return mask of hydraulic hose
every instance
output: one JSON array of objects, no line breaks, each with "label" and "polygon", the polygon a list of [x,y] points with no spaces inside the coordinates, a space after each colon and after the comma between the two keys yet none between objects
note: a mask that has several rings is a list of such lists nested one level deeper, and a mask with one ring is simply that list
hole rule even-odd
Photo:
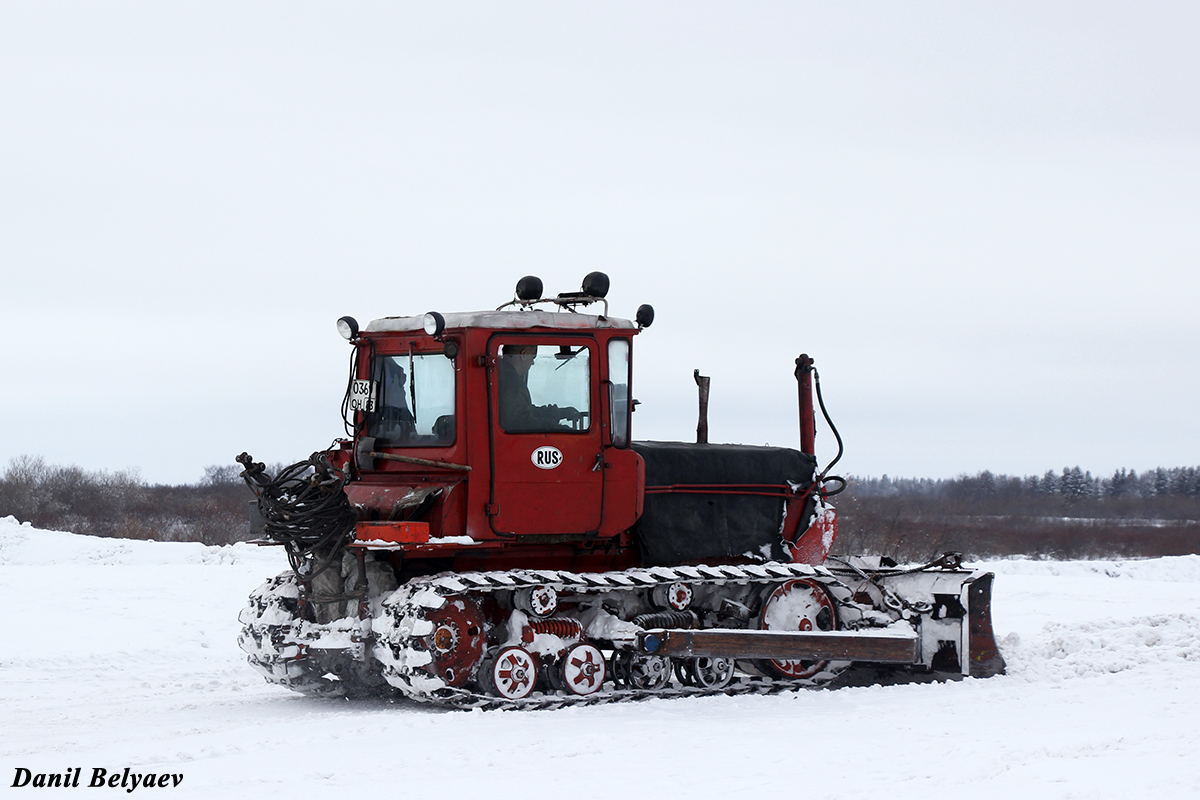
[{"label": "hydraulic hose", "polygon": [[[836,439],[838,447],[837,454],[818,476],[818,482],[824,482],[831,469],[842,457],[844,450],[843,441],[836,427],[832,421],[824,403],[820,383],[819,373],[814,366],[812,371],[817,399],[824,418]],[[828,476],[828,480],[835,480],[840,482],[840,486],[836,491],[822,492],[826,495],[833,495],[841,492],[846,487],[846,481],[838,476]]]},{"label": "hydraulic hose", "polygon": [[356,516],[343,489],[347,478],[346,474],[332,465],[326,452],[316,452],[308,459],[283,468],[272,479],[262,463],[254,462],[247,452],[236,458],[245,468],[241,476],[257,497],[259,510],[265,522],[264,533],[268,538],[285,546],[291,566],[301,579],[310,580],[340,559],[342,548],[353,536]]}]

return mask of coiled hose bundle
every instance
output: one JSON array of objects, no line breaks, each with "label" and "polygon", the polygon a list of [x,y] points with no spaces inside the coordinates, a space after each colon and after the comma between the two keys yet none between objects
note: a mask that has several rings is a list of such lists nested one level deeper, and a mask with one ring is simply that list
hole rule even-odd
[{"label": "coiled hose bundle", "polygon": [[263,533],[271,540],[284,545],[292,568],[301,579],[310,580],[339,561],[343,547],[353,538],[356,516],[344,491],[347,474],[331,464],[327,452],[315,452],[308,459],[283,468],[272,479],[262,462],[254,462],[249,453],[243,453],[235,459],[246,468],[240,475],[257,497],[258,509],[264,521]]}]

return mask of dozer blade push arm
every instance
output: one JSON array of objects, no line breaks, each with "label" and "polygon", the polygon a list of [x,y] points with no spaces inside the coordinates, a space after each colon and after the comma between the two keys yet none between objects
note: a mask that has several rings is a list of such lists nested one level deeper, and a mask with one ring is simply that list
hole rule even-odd
[{"label": "dozer blade push arm", "polygon": [[890,629],[861,631],[780,631],[713,628],[704,630],[675,629],[646,631],[638,636],[637,649],[647,654],[677,657],[720,657],[742,659],[809,660],[829,660],[911,665],[919,662],[919,640],[915,631],[894,632]]}]

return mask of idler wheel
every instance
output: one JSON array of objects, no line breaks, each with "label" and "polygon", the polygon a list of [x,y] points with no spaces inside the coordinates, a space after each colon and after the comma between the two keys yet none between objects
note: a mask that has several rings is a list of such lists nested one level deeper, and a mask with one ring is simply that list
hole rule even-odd
[{"label": "idler wheel", "polygon": [[486,688],[498,696],[512,700],[524,699],[533,692],[537,685],[538,666],[536,658],[529,652],[518,646],[503,648],[494,658],[485,662],[481,671],[484,679],[487,683]]},{"label": "idler wheel", "polygon": [[[786,582],[774,589],[764,602],[760,618],[760,628],[764,630],[797,631],[830,631],[838,628],[835,604],[825,589],[818,582],[807,579],[799,579]],[[804,679],[816,675],[828,666],[829,661],[779,660],[768,659],[763,662],[770,671],[781,677],[791,679]]]},{"label": "idler wheel", "polygon": [[677,662],[677,670],[682,681],[690,685],[707,690],[716,690],[721,689],[728,685],[732,680],[734,672],[734,659],[715,657],[696,657],[683,661]]},{"label": "idler wheel", "polygon": [[553,586],[545,585],[517,590],[514,596],[514,605],[521,610],[539,619],[548,617],[554,614],[558,607],[558,594]]},{"label": "idler wheel", "polygon": [[671,676],[671,665],[668,658],[661,656],[623,652],[618,651],[614,660],[614,670],[624,684],[632,688],[642,690],[659,690],[667,685]]},{"label": "idler wheel", "polygon": [[601,688],[606,676],[605,660],[600,650],[591,644],[579,643],[568,649],[560,661],[559,667],[561,682],[565,689],[576,695],[591,695]]},{"label": "idler wheel", "polygon": [[667,608],[677,611],[684,611],[690,607],[694,596],[691,586],[684,582],[677,581],[667,585],[661,585],[654,588],[652,592],[652,600],[659,608]]}]

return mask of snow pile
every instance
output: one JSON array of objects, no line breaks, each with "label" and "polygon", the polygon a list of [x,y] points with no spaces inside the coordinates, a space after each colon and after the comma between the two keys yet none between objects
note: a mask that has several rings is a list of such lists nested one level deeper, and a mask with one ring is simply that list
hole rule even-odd
[{"label": "snow pile", "polygon": [[1200,583],[1200,555],[1186,555],[1151,559],[1080,561],[1055,561],[1018,558],[972,564],[999,574],[1065,577],[1086,577],[1099,576],[1134,580]]},{"label": "snow pile", "polygon": [[1128,620],[1108,620],[1079,624],[1051,623],[1026,646],[1015,633],[999,643],[1009,663],[1009,674],[1027,681],[1060,683],[1071,679],[1117,673],[1132,670],[1146,670],[1161,672],[1174,666],[1186,666],[1200,671],[1200,616],[1188,614],[1165,614]]},{"label": "snow pile", "polygon": [[0,566],[99,565],[146,566],[176,564],[230,564],[278,562],[282,555],[269,552],[274,549],[241,543],[229,546],[214,547],[192,542],[183,543],[134,540],[87,536],[64,532],[35,529],[28,522],[22,523],[12,516],[0,518]]}]

